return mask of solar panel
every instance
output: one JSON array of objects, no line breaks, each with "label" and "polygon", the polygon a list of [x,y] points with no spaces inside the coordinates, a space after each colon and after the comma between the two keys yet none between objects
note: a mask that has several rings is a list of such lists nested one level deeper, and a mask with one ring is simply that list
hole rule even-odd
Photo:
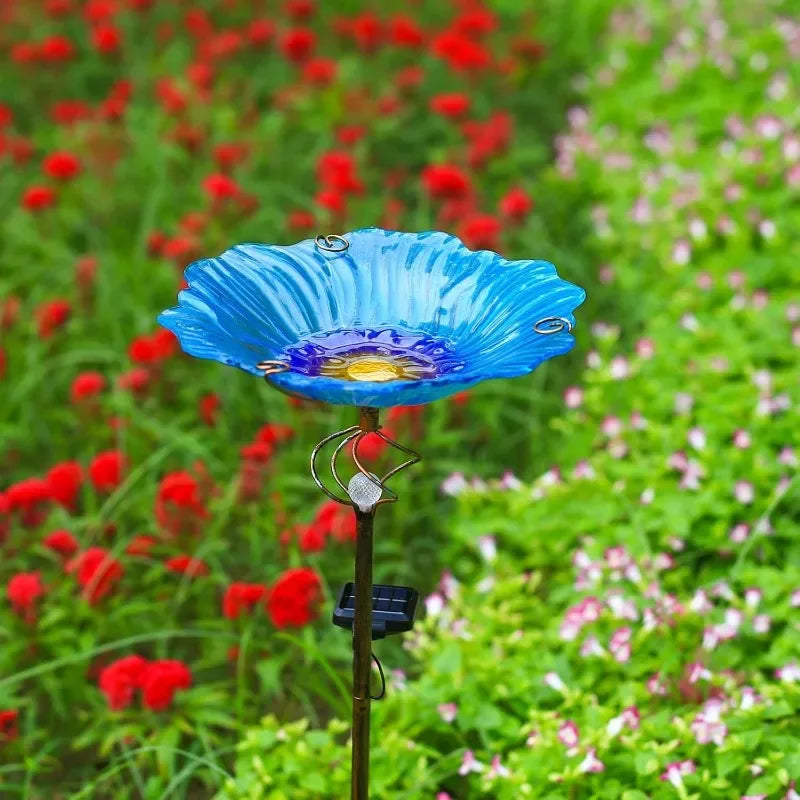
[{"label": "solar panel", "polygon": [[[389,634],[406,632],[412,629],[419,598],[418,592],[410,587],[374,584],[372,594],[372,639],[379,639]],[[340,590],[333,614],[333,624],[343,628],[352,629],[355,610],[355,583],[349,582]]]}]

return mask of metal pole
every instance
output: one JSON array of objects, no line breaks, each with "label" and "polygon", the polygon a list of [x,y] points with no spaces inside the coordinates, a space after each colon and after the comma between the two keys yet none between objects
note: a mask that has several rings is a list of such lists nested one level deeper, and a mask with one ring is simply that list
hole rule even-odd
[{"label": "metal pole", "polygon": [[372,624],[372,567],[374,508],[366,514],[356,509],[357,530],[355,574],[355,602],[353,632],[353,711],[352,734],[352,800],[368,800],[370,728],[370,691]]},{"label": "metal pole", "polygon": [[[357,506],[354,510],[356,518],[355,601],[353,628],[353,712],[352,729],[351,800],[368,800],[369,792],[370,708],[370,683],[372,654],[372,608],[373,538],[375,506],[363,513]],[[360,408],[360,428],[365,434],[378,429],[378,410],[371,408]]]}]

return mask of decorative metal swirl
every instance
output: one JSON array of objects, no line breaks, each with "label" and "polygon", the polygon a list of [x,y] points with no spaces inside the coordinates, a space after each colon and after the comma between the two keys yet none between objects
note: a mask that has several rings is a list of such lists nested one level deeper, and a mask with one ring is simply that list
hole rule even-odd
[{"label": "decorative metal swirl", "polygon": [[533,328],[536,333],[544,335],[551,335],[566,330],[571,333],[573,327],[572,323],[566,317],[546,317],[534,323]]},{"label": "decorative metal swirl", "polygon": [[[318,487],[331,499],[341,504],[356,507],[356,503],[350,498],[348,489],[338,472],[338,464],[339,458],[348,444],[352,442],[352,459],[360,473],[387,495],[376,502],[374,508],[383,503],[396,502],[398,498],[397,494],[385,484],[387,480],[404,469],[422,460],[421,454],[389,438],[378,429],[372,431],[363,429],[360,425],[355,425],[327,436],[317,444],[312,452],[310,462],[312,478]],[[367,470],[358,456],[358,447],[361,442],[370,432],[378,436],[390,446],[412,457],[398,466],[392,469],[379,479]],[[344,500],[328,488],[320,478],[317,463],[322,447],[338,439],[342,439],[335,448],[330,460],[331,473],[337,485],[349,499]]]},{"label": "decorative metal swirl", "polygon": [[338,253],[346,251],[350,245],[348,240],[342,236],[334,234],[317,235],[314,240],[316,247],[321,250],[328,252]]}]

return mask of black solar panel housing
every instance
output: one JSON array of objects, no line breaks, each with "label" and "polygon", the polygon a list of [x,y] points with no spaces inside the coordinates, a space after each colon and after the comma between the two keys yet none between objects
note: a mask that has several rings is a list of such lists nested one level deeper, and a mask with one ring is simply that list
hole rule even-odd
[{"label": "black solar panel housing", "polygon": [[[419,598],[418,591],[410,587],[373,584],[372,621],[373,629],[372,638],[377,639],[389,634],[406,632],[412,629]],[[350,582],[345,584],[339,593],[333,615],[334,625],[352,630],[354,616],[355,598],[355,584]]]}]

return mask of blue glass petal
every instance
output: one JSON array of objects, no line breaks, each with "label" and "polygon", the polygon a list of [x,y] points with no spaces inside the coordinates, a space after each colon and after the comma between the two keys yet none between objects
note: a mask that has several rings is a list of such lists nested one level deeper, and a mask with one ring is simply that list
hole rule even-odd
[{"label": "blue glass petal", "polygon": [[[570,351],[575,340],[566,330],[549,336],[535,332],[533,325],[545,317],[561,317],[574,324],[573,310],[585,299],[584,290],[559,278],[553,265],[543,261],[509,261],[490,251],[470,251],[457,237],[440,232],[406,233],[369,228],[343,234],[350,246],[345,252],[325,252],[310,239],[291,246],[240,244],[218,257],[193,263],[185,272],[190,287],[179,294],[179,306],[163,312],[158,321],[175,333],[187,353],[237,366],[260,376],[256,363],[269,359],[291,362],[293,369],[269,378],[279,388],[310,398],[340,404],[383,406],[426,403],[453,393],[486,379],[526,374],[547,359]],[[376,341],[403,344],[418,340],[426,355],[440,351],[430,343],[440,340],[442,356],[435,377],[383,382],[350,381],[302,371],[293,353],[317,353],[320,341],[344,342],[367,335]]]}]

